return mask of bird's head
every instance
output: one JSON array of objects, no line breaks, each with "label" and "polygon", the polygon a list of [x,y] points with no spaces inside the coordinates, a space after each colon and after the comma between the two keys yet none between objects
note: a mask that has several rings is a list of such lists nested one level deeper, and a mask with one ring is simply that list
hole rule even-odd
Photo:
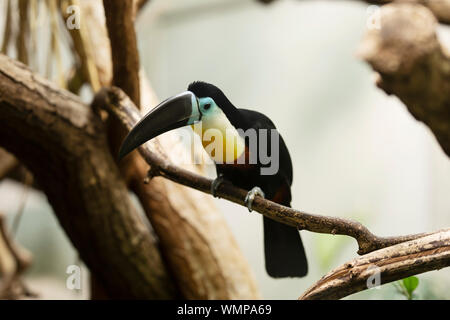
[{"label": "bird's head", "polygon": [[[121,159],[140,145],[152,139],[165,132],[178,128],[202,122],[202,131],[209,129],[219,130],[225,138],[226,134],[225,131],[229,129],[235,129],[235,125],[230,124],[240,120],[236,109],[220,89],[213,85],[205,82],[194,82],[189,85],[188,90],[165,100],[143,117],[133,128],[123,142],[119,154],[119,159]],[[233,150],[233,158],[236,158],[241,152],[242,146],[238,146],[234,141]],[[223,150],[228,142],[224,141]]]}]

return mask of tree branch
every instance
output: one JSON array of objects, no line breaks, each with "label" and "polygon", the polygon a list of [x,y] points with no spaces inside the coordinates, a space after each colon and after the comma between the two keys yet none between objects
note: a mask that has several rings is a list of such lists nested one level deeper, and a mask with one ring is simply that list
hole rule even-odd
[{"label": "tree branch", "polygon": [[[299,299],[305,300],[322,299],[340,299],[351,294],[368,289],[370,285],[379,285],[398,280],[414,275],[450,266],[450,230],[438,232],[415,240],[402,243],[370,253],[355,259],[331,271],[299,297]],[[378,279],[380,283],[375,283]]]},{"label": "tree branch", "polygon": [[[146,175],[148,166],[136,151],[134,156],[120,164],[123,173],[140,202],[158,238],[162,255],[183,297],[190,299],[256,299],[260,297],[256,283],[249,266],[237,244],[221,213],[215,206],[211,198],[192,189],[174,183],[166,179],[156,179],[149,184],[142,184],[142,177]],[[181,156],[187,151],[178,145],[179,137],[173,132],[160,139],[158,139],[160,151],[170,150],[170,156]],[[142,70],[139,81],[133,83],[140,86],[142,105],[154,105],[156,101],[155,95]],[[100,19],[93,19],[98,25],[89,34],[92,43],[105,43],[110,48],[105,25]],[[112,150],[119,147],[123,136],[117,134],[121,131],[125,132],[119,122],[110,120],[110,140],[113,146]],[[125,58],[139,54],[130,47],[124,42],[116,42],[111,49],[113,52],[124,51],[121,55]],[[105,16],[102,1],[89,0],[90,10],[82,14],[87,18],[90,11]],[[126,77],[128,72],[124,65],[113,67]],[[116,32],[115,25],[108,25],[110,34]],[[103,64],[95,54],[96,65]],[[121,12],[113,12],[106,15],[117,15]],[[138,68],[129,72],[139,72]],[[123,19],[134,20],[129,16]],[[127,41],[133,41],[130,36]],[[196,168],[198,172],[202,168]]]},{"label": "tree branch", "polygon": [[30,291],[24,283],[21,276],[30,265],[32,260],[31,254],[25,249],[17,245],[12,239],[7,230],[4,216],[0,213],[0,280],[1,278],[0,287],[0,299],[18,299],[24,296],[35,296],[35,294]]},{"label": "tree branch", "polygon": [[[313,232],[344,235],[355,238],[359,246],[358,254],[363,254],[399,243],[422,237],[430,233],[426,233],[395,237],[379,237],[374,235],[365,227],[357,222],[345,219],[312,214],[296,210],[256,196],[252,208],[256,211],[270,218],[295,227]],[[161,176],[173,181],[206,193],[210,193],[212,180],[174,165],[161,155],[148,143],[140,147],[139,151],[149,165],[152,176]],[[104,108],[113,116],[117,118],[129,130],[141,119],[140,114],[130,99],[118,87],[117,88],[103,89],[96,96],[93,103],[94,108]],[[228,183],[222,183],[217,190],[217,196],[229,200],[243,206],[247,191],[233,186]]]},{"label": "tree branch", "polygon": [[368,31],[359,49],[358,55],[366,60],[379,75],[378,86],[388,94],[394,94],[402,100],[412,115],[418,120],[423,122],[431,129],[445,153],[450,157],[450,94],[450,57],[438,41],[436,33],[437,22],[431,12],[424,6],[406,3],[383,5],[380,11],[380,29],[373,28]]},{"label": "tree branch", "polygon": [[165,268],[156,243],[148,231],[148,227],[137,212],[130,200],[128,191],[111,156],[107,146],[103,123],[87,106],[81,103],[78,97],[57,88],[52,84],[31,72],[23,65],[0,54],[0,144],[13,154],[29,168],[47,196],[60,223],[89,269],[93,271],[113,298],[139,298],[143,299],[176,297],[176,290]]}]

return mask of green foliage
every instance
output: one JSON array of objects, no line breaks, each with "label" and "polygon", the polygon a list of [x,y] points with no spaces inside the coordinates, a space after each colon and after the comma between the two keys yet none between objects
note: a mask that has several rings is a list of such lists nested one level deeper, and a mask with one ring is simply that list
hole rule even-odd
[{"label": "green foliage", "polygon": [[412,294],[417,287],[419,283],[419,279],[417,277],[413,276],[411,277],[410,277],[403,279],[403,284],[406,289],[411,296]]},{"label": "green foliage", "polygon": [[394,284],[399,292],[400,293],[405,296],[408,300],[412,300],[414,295],[414,291],[415,291],[419,284],[419,280],[416,276],[412,276],[399,281],[398,281]]}]

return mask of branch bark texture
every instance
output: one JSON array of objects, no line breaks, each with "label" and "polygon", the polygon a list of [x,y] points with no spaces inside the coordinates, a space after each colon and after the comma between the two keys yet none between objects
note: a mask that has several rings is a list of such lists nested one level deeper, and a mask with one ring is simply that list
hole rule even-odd
[{"label": "branch bark texture", "polygon": [[374,28],[368,31],[359,49],[358,55],[366,60],[380,76],[377,85],[387,93],[396,95],[407,107],[410,113],[418,120],[423,122],[431,129],[445,153],[450,157],[450,55],[443,48],[439,42],[436,33],[437,22],[430,10],[421,5],[406,3],[383,5],[380,11],[380,29]]},{"label": "branch bark texture", "polygon": [[104,0],[103,3],[104,4],[107,28],[112,50],[113,74],[113,81],[114,85],[122,88],[138,107],[140,106],[139,65],[139,57],[137,47],[136,34],[134,26],[135,13],[134,0]]},{"label": "branch bark texture", "polygon": [[378,279],[380,282],[378,285],[402,279],[414,275],[450,266],[450,230],[447,230],[414,240],[402,243],[373,252],[353,260],[331,271],[298,298],[304,300],[329,299],[339,299],[354,293],[368,289],[369,285],[374,285]]},{"label": "branch bark texture", "polygon": [[87,265],[98,276],[113,298],[172,298],[176,296],[176,290],[166,270],[154,240],[151,236],[145,223],[135,210],[129,199],[128,191],[109,152],[102,122],[87,106],[81,103],[77,97],[65,91],[60,90],[47,81],[32,73],[23,65],[0,54],[0,144],[13,154],[32,171],[35,178],[46,194],[63,228]]}]

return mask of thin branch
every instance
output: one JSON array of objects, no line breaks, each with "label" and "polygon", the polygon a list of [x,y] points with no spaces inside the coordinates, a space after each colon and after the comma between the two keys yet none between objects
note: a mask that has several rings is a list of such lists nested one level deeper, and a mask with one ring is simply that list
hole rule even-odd
[{"label": "thin branch", "polygon": [[351,294],[376,286],[405,278],[414,275],[443,268],[450,266],[450,230],[447,230],[414,240],[402,243],[370,253],[355,259],[331,271],[312,286],[298,298],[303,300],[322,299],[340,299]]},{"label": "thin branch", "polygon": [[[364,254],[375,250],[422,237],[431,233],[425,233],[394,237],[379,237],[373,234],[360,223],[350,220],[307,213],[283,206],[271,201],[256,197],[253,206],[254,210],[270,218],[301,229],[319,233],[346,235],[356,239],[359,246],[358,254]],[[171,163],[147,143],[140,147],[139,151],[151,168],[150,171],[152,176],[161,176],[186,186],[196,189],[205,193],[210,193],[212,180],[179,167]],[[109,89],[102,89],[96,96],[93,103],[94,108],[104,108],[114,117],[118,119],[129,130],[140,120],[141,115],[130,99],[119,89],[114,87]],[[223,183],[218,187],[217,196],[244,206],[244,201],[247,191],[236,187],[228,183]]]},{"label": "thin branch", "polygon": [[[67,10],[68,6],[76,5],[80,6],[84,23],[80,23],[80,28],[73,28],[68,30],[73,42],[74,52],[79,55],[80,63],[75,75],[82,71],[80,88],[86,80],[94,92],[100,89],[103,84],[111,82],[111,75],[108,71],[112,70],[111,64],[110,49],[109,41],[105,41],[101,42],[100,39],[106,39],[106,29],[104,26],[104,16],[98,17],[95,8],[95,1],[86,1],[70,0],[62,4],[60,10],[61,14],[66,22],[70,15]],[[95,37],[99,34],[103,32],[105,33],[105,37]],[[101,56],[101,58],[96,57]]]},{"label": "thin branch", "polygon": [[59,87],[65,88],[66,84],[64,77],[63,67],[63,63],[61,51],[60,36],[61,31],[59,21],[59,10],[57,0],[47,0],[46,5],[47,3],[48,10],[50,14],[51,34],[51,51],[56,61],[56,71],[57,83],[61,86]]},{"label": "thin branch", "polygon": [[24,64],[28,64],[29,56],[27,45],[28,43],[30,28],[28,21],[29,21],[28,16],[29,6],[30,2],[27,0],[18,0],[19,22],[19,28],[16,40],[16,45],[18,57],[18,60],[24,63]]},{"label": "thin branch", "polygon": [[3,35],[3,40],[1,49],[1,53],[6,54],[8,54],[9,44],[10,46],[10,41],[12,33],[12,0],[7,0],[7,4],[3,4],[6,6],[5,19],[5,23]]},{"label": "thin branch", "polygon": [[25,270],[31,265],[32,257],[28,251],[14,243],[12,237],[7,230],[4,216],[0,214],[0,274],[1,278],[0,287],[0,299],[17,299],[24,296],[36,296],[27,287],[22,280],[22,276]]},{"label": "thin branch", "polygon": [[[141,96],[139,72],[140,68],[139,55],[137,47],[136,32],[134,27],[135,13],[135,4],[134,0],[103,0],[104,11],[106,20],[107,31],[110,43],[112,62],[112,85],[121,88],[131,99],[139,109]],[[126,133],[115,118],[110,118],[107,123],[108,131],[108,138],[111,150],[114,155],[118,151],[121,142],[126,135]],[[135,172],[139,172],[139,162],[142,160],[137,157],[137,153],[133,152],[125,161],[120,164],[120,169],[128,185],[132,185],[136,178]]]},{"label": "thin branch", "polygon": [[25,174],[23,181],[23,186],[22,184],[23,189],[20,201],[18,202],[20,203],[14,218],[12,226],[12,236],[16,236],[20,225],[27,200],[30,189],[31,186],[33,182],[33,177],[32,175],[28,170]]},{"label": "thin branch", "polygon": [[123,89],[129,96],[137,106],[140,106],[139,63],[139,57],[137,47],[136,34],[134,26],[134,1],[130,0],[103,0],[105,11],[107,28],[112,50],[113,70],[113,84]]}]

